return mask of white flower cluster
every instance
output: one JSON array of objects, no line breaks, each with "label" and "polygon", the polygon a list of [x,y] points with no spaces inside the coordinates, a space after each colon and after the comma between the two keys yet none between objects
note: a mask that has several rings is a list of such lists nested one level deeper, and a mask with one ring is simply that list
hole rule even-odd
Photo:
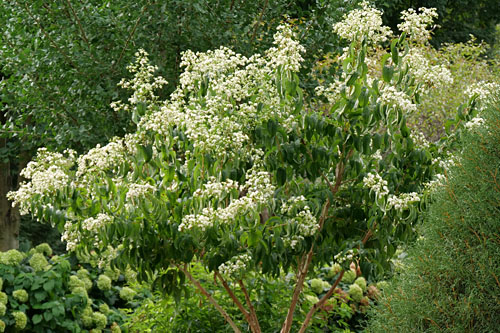
[{"label": "white flower cluster", "polygon": [[398,29],[403,32],[406,32],[409,37],[411,41],[414,41],[422,44],[428,41],[431,37],[431,32],[427,28],[438,16],[436,8],[427,8],[423,7],[419,9],[420,13],[418,13],[412,8],[401,12],[401,18],[403,22],[400,24],[398,24]]},{"label": "white flower cluster", "polygon": [[[297,70],[302,58],[300,54],[303,50],[297,42],[293,41],[289,28],[281,27],[275,36],[277,46],[269,51],[265,57],[258,55],[247,58],[224,47],[203,53],[187,51],[183,54],[181,65],[186,69],[180,76],[180,85],[159,111],[142,118],[139,127],[145,130],[151,130],[167,136],[171,128],[175,127],[186,135],[193,144],[195,149],[193,153],[206,152],[220,157],[237,154],[241,156],[249,152],[244,148],[249,140],[248,129],[272,117],[281,120],[286,128],[291,128],[296,121],[293,115],[292,101],[286,101],[282,104],[274,80],[275,66],[284,65],[286,70]],[[204,92],[203,96],[193,93],[200,90]],[[259,100],[255,101],[254,95],[259,95]]]},{"label": "white flower cluster", "polygon": [[296,216],[292,221],[297,224],[298,232],[301,236],[305,237],[312,236],[318,231],[318,225],[316,217],[310,212],[310,208],[306,205]]},{"label": "white flower cluster", "polygon": [[381,91],[379,96],[377,102],[400,109],[404,112],[409,113],[415,112],[417,109],[416,105],[412,102],[410,98],[405,92],[399,91],[393,86],[385,86]]},{"label": "white flower cluster", "polygon": [[82,228],[88,231],[95,233],[99,231],[102,227],[113,222],[113,218],[105,214],[101,213],[99,213],[96,217],[92,217],[85,219],[82,223]]},{"label": "white flower cluster", "polygon": [[348,262],[352,262],[356,259],[359,254],[356,249],[353,249],[349,250],[345,253],[341,252],[334,256],[334,262],[340,264],[341,264],[347,261]]},{"label": "white flower cluster", "polygon": [[391,207],[397,210],[401,211],[409,208],[411,204],[415,203],[420,201],[420,198],[418,194],[419,193],[413,192],[409,193],[403,193],[398,196],[393,195],[389,195],[388,200],[387,202],[388,206],[387,208],[391,208]]},{"label": "white flower cluster", "polygon": [[483,81],[475,83],[468,86],[464,93],[469,98],[476,96],[479,103],[479,110],[483,109],[487,106],[494,94],[498,94],[500,90],[500,84],[496,82],[488,82]]},{"label": "white flower cluster", "polygon": [[344,80],[342,80],[336,79],[335,81],[330,84],[326,87],[320,85],[315,88],[315,93],[319,96],[325,96],[330,104],[334,104],[340,99],[342,90],[345,86],[345,84]]},{"label": "white flower cluster", "polygon": [[126,160],[127,150],[123,139],[116,138],[104,146],[98,145],[90,150],[85,154],[80,156],[77,161],[78,167],[76,174],[77,178],[81,178],[83,182],[87,182],[90,175],[96,174],[100,174],[100,172],[110,170]]},{"label": "white flower cluster", "polygon": [[79,232],[77,227],[73,223],[71,220],[67,220],[64,226],[64,230],[61,236],[61,240],[62,242],[66,242],[66,250],[69,252],[75,251],[76,247],[81,240],[81,236]]},{"label": "white flower cluster", "polygon": [[214,197],[219,198],[225,195],[231,191],[239,189],[238,183],[231,179],[227,179],[223,182],[218,182],[215,177],[210,177],[209,181],[203,185],[204,189],[198,189],[192,196],[199,197]]},{"label": "white flower cluster", "polygon": [[218,267],[218,271],[223,275],[231,277],[240,279],[245,271],[247,267],[247,263],[251,261],[250,255],[246,254],[242,254],[237,256],[233,257],[228,261],[222,264]]},{"label": "white flower cluster", "polygon": [[363,183],[365,187],[367,187],[371,189],[371,191],[374,191],[377,197],[377,198],[382,197],[388,194],[389,194],[388,184],[386,180],[384,180],[381,176],[376,173],[368,173],[363,179]]},{"label": "white flower cluster", "polygon": [[344,15],[342,21],[334,24],[333,29],[339,36],[350,41],[354,41],[361,42],[365,35],[367,36],[368,40],[371,44],[377,44],[381,42],[385,42],[393,34],[389,27],[383,26],[382,19],[382,12],[379,10],[371,6],[368,1],[364,1],[360,4],[362,9],[355,9]]},{"label": "white flower cluster", "polygon": [[274,37],[274,43],[277,47],[270,48],[267,52],[267,54],[270,59],[272,65],[276,67],[281,66],[285,70],[289,70],[293,72],[298,72],[303,59],[301,54],[305,52],[305,48],[298,42],[289,25],[281,25],[277,27],[277,31]]},{"label": "white flower cluster", "polygon": [[484,118],[478,117],[474,117],[463,126],[469,130],[474,130],[483,126],[485,121]]},{"label": "white flower cluster", "polygon": [[128,190],[126,196],[127,200],[133,201],[137,199],[138,198],[142,197],[148,193],[153,193],[156,191],[156,187],[150,184],[143,184],[131,183],[133,184],[128,184]]},{"label": "white flower cluster", "polygon": [[72,150],[66,150],[62,153],[49,152],[46,148],[40,148],[34,160],[28,163],[27,167],[21,171],[21,175],[26,178],[30,182],[24,182],[20,184],[19,189],[8,193],[7,198],[12,201],[13,206],[19,206],[21,214],[28,214],[30,210],[31,199],[36,195],[46,195],[53,194],[58,190],[62,189],[69,184],[69,169],[75,164],[76,152]]},{"label": "white flower cluster", "polygon": [[429,148],[430,146],[430,142],[428,141],[423,133],[419,131],[415,131],[410,134],[410,137],[416,146],[420,148]]},{"label": "white flower cluster", "polygon": [[313,236],[318,230],[319,225],[315,216],[311,213],[310,208],[306,203],[307,203],[306,197],[302,196],[292,196],[287,201],[282,203],[281,210],[283,214],[291,215],[296,211],[298,212],[288,220],[288,223],[297,227],[297,234],[289,235],[285,236],[283,239],[285,246],[289,246],[294,249],[305,237]]},{"label": "white flower cluster", "polygon": [[410,48],[410,52],[404,57],[404,60],[409,67],[409,71],[413,76],[417,84],[421,84],[419,92],[424,93],[428,93],[432,87],[437,89],[453,84],[453,78],[449,69],[443,65],[431,65],[431,62],[426,58],[424,53],[425,51],[419,48]]},{"label": "white flower cluster", "polygon": [[[148,53],[142,49],[135,53],[136,61],[134,64],[130,64],[127,68],[131,73],[134,73],[134,78],[129,81],[122,79],[119,84],[122,87],[133,91],[132,95],[129,99],[130,104],[135,105],[141,102],[156,102],[158,98],[153,91],[167,84],[166,80],[160,76],[154,76],[154,73],[158,68],[149,64]],[[129,106],[116,102],[111,105],[113,109],[117,110],[121,108],[125,110],[129,110]]]},{"label": "white flower cluster", "polygon": [[297,207],[301,207],[305,205],[307,201],[305,197],[302,195],[298,196],[293,196],[288,199],[288,200],[283,202],[281,208],[282,212],[285,214],[292,214],[293,210],[297,208]]},{"label": "white flower cluster", "polygon": [[273,197],[275,188],[271,183],[269,172],[259,170],[259,166],[255,166],[246,172],[246,182],[239,187],[240,193],[245,193],[247,194],[237,199],[232,200],[227,206],[214,208],[210,207],[204,207],[201,212],[183,216],[182,223],[178,226],[179,231],[188,230],[194,228],[198,228],[203,231],[212,226],[217,222],[226,224],[232,222],[236,219],[243,216],[249,212],[257,212],[261,206],[268,204]]},{"label": "white flower cluster", "polygon": [[440,186],[442,186],[445,182],[446,181],[446,177],[442,174],[437,174],[432,180],[424,184],[424,188],[429,191],[432,192]]},{"label": "white flower cluster", "polygon": [[440,157],[433,158],[432,163],[433,165],[437,165],[443,169],[445,170],[449,170],[449,168],[457,164],[457,162],[456,157],[450,156],[452,155],[448,154],[448,158],[444,159]]}]

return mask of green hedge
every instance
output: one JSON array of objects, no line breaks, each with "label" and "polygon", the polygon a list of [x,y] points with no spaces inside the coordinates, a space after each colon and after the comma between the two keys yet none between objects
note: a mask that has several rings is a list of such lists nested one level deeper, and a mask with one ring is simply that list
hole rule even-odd
[{"label": "green hedge", "polygon": [[423,228],[423,237],[410,252],[403,271],[394,281],[379,304],[374,310],[367,332],[497,332],[500,324],[500,143],[500,108],[492,107],[482,114],[485,124],[471,128],[464,139],[464,148],[454,167],[449,171],[447,183],[433,196],[435,201],[430,205],[430,209]]}]

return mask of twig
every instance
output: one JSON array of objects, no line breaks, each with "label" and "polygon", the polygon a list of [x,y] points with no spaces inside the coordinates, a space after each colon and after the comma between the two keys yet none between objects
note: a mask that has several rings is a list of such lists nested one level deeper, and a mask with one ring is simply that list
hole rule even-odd
[{"label": "twig", "polygon": [[227,313],[216,301],[203,287],[188,271],[185,266],[177,265],[177,266],[188,278],[202,293],[204,295],[208,298],[209,302],[212,303],[215,307],[222,315],[228,323],[233,329],[235,333],[241,333],[240,329],[239,329]]},{"label": "twig", "polygon": [[256,22],[254,26],[254,30],[251,38],[251,42],[253,42],[256,36],[257,31],[261,21],[262,21],[263,16],[265,11],[266,11],[268,4],[268,0],[265,0],[265,2],[259,17],[258,21]]},{"label": "twig", "polygon": [[113,65],[111,69],[111,71],[113,71],[115,67],[119,64],[123,56],[125,51],[127,48],[130,41],[134,34],[142,16],[148,6],[150,5],[151,1],[147,1],[149,2],[145,5],[144,5],[136,21],[133,28],[130,33],[122,50],[118,59]]},{"label": "twig", "polygon": [[260,333],[261,331],[260,325],[254,308],[252,303],[248,292],[246,289],[244,284],[242,280],[239,280],[238,282],[244,294],[247,305],[248,306],[250,310],[250,314],[253,320],[253,324],[255,329],[255,333]]},{"label": "twig", "polygon": [[231,289],[228,284],[219,272],[215,271],[215,277],[219,278],[223,286],[235,304],[242,313],[247,321],[250,325],[252,328],[251,317],[250,313],[246,310],[242,304],[236,296]]}]

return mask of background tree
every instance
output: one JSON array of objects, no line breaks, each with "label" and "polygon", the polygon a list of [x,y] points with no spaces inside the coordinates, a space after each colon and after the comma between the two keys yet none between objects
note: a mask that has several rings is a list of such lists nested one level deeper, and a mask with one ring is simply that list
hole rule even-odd
[{"label": "background tree", "polygon": [[500,7],[497,0],[482,0],[478,1],[474,0],[375,0],[374,2],[377,7],[384,10],[384,22],[395,31],[397,31],[397,26],[400,22],[400,12],[409,8],[417,9],[421,7],[431,7],[436,8],[439,16],[435,23],[440,26],[435,31],[432,42],[434,46],[438,46],[443,43],[448,42],[467,42],[470,38],[470,34],[475,35],[480,42],[482,40],[491,45],[495,42],[495,27],[500,21]]}]

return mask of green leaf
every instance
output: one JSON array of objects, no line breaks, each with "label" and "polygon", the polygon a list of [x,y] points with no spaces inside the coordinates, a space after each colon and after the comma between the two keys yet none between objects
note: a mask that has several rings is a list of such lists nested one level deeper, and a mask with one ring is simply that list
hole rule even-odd
[{"label": "green leaf", "polygon": [[393,66],[384,66],[383,69],[382,73],[384,81],[388,83],[390,83],[394,73],[394,69]]},{"label": "green leaf", "polygon": [[35,324],[35,325],[41,322],[43,318],[42,315],[38,314],[34,314],[36,315],[33,315],[32,320],[33,324]]},{"label": "green leaf", "polygon": [[393,62],[397,67],[399,60],[398,47],[398,40],[396,39],[394,39],[391,44],[391,54]]},{"label": "green leaf", "polygon": [[53,280],[48,280],[48,281],[44,283],[43,288],[45,291],[49,292],[54,289],[55,281]]},{"label": "green leaf", "polygon": [[152,157],[153,152],[152,147],[151,145],[143,146],[145,145],[137,145],[139,162],[140,161],[146,163],[150,161]]}]

